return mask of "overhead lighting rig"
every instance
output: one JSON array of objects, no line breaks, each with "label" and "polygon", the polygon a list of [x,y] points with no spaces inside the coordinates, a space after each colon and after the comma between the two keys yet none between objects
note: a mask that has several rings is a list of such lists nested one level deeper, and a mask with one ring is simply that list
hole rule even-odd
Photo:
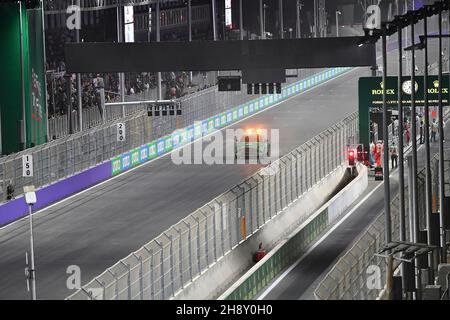
[{"label": "overhead lighting rig", "polygon": [[440,12],[449,10],[450,6],[450,1],[437,1],[431,5],[425,5],[421,8],[417,10],[411,10],[403,15],[395,16],[392,21],[382,23],[381,29],[370,29],[364,28],[365,35],[363,36],[358,44],[360,47],[366,44],[372,43],[376,43],[383,35],[383,29],[386,33],[386,36],[390,36],[398,32],[398,28],[402,29],[408,26],[412,23],[415,24],[422,20],[426,17],[430,17],[436,15]]}]

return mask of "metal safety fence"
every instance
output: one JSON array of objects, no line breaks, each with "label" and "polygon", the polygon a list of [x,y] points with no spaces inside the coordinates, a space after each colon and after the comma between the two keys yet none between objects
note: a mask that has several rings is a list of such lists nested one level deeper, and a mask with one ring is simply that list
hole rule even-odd
[{"label": "metal safety fence", "polygon": [[139,249],[117,263],[95,278],[69,297],[69,299],[103,299],[107,300],[136,299],[169,299],[204,272],[221,257],[228,253],[258,230],[265,224],[331,172],[346,162],[346,147],[358,141],[358,114],[354,113],[287,154],[197,210]]},{"label": "metal safety fence", "polygon": [[[377,216],[376,220],[364,231],[356,242],[336,264],[324,278],[315,290],[315,297],[320,300],[374,300],[378,298],[383,289],[386,282],[386,273],[387,263],[386,259],[376,256],[375,253],[379,252],[385,244],[385,219],[384,212]],[[426,229],[425,186],[425,172],[423,168],[418,174],[418,198],[419,226],[420,230]],[[392,241],[400,241],[400,228],[399,197],[397,196],[391,201],[391,211]],[[433,212],[436,212],[436,195],[438,195],[438,160],[437,155],[432,159],[431,167],[433,203]],[[411,241],[410,201],[405,200],[405,217],[406,241]],[[381,278],[379,282],[381,286],[374,286],[369,277],[374,268],[378,268]],[[445,183],[448,185],[450,178],[448,174],[450,171],[450,161],[445,161]],[[409,199],[409,186],[405,190],[405,199]],[[450,155],[450,150],[445,150],[445,156],[447,160]],[[394,269],[398,267],[399,262],[394,259]]]},{"label": "metal safety fence", "polygon": [[[60,126],[59,131],[63,136],[60,138],[24,151],[0,158],[0,202],[8,199],[7,187],[11,185],[14,189],[13,197],[22,194],[23,186],[32,184],[37,188],[48,185],[102,163],[144,144],[158,139],[172,133],[177,129],[191,125],[196,121],[203,120],[261,96],[262,95],[249,95],[243,92],[218,92],[217,87],[213,87],[187,96],[181,99],[183,114],[179,116],[148,117],[142,106],[127,109],[125,118],[121,117],[121,108],[110,109],[109,120],[103,124],[98,110],[94,108],[84,110],[88,119],[91,115],[96,126],[71,135],[65,135],[68,131],[69,123],[67,115],[51,125]],[[34,165],[34,178],[22,178],[22,157],[26,154],[32,154]],[[300,71],[295,78],[290,78],[284,88],[299,80],[312,79],[325,72],[321,69]],[[124,123],[126,128],[126,140],[121,142],[117,142],[116,123]],[[72,115],[74,125],[77,115],[75,111]],[[129,97],[129,99],[136,99],[136,97]],[[78,130],[74,126],[74,131]]]},{"label": "metal safety fence", "polygon": [[[87,130],[105,123],[117,120],[125,116],[129,116],[146,109],[146,106],[140,105],[127,105],[122,111],[122,106],[106,106],[103,118],[101,109],[94,105],[82,105],[82,116],[83,130]],[[193,76],[191,86],[185,88],[183,97],[179,98],[181,102],[189,100],[194,101],[200,100],[195,105],[199,110],[211,107],[207,104],[201,102],[205,102],[197,97],[206,95],[215,96],[217,89],[215,85],[217,81],[216,72],[206,72],[204,73],[197,73]],[[73,110],[70,114],[71,120],[67,114],[57,114],[49,118],[48,123],[48,132],[49,140],[57,139],[79,131],[80,123],[78,110]],[[136,94],[124,95],[124,102],[140,101],[157,100],[157,88],[149,89]],[[105,91],[106,95],[110,96],[112,102],[116,102],[121,101],[121,95],[115,92]],[[163,94],[167,89],[168,85],[163,81],[161,90]],[[207,88],[202,90],[197,90],[201,88]]]}]

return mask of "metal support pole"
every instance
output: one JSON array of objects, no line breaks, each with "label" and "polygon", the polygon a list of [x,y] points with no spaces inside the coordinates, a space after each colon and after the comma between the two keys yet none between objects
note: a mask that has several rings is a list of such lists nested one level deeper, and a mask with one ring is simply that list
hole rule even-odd
[{"label": "metal support pole", "polygon": [[[77,95],[78,115],[78,120],[79,132],[83,131],[83,125],[82,104],[82,91],[81,78],[81,74],[77,72],[76,76],[77,84]],[[80,41],[80,31],[77,27],[76,32],[76,42],[79,43]],[[80,8],[80,0],[77,0],[77,4]]]},{"label": "metal support pole", "polygon": [[[187,4],[188,18],[188,41],[191,42],[192,40],[192,9],[191,0],[188,0]],[[191,70],[189,73],[189,81],[192,85],[193,78],[193,74]]]},{"label": "metal support pole", "polygon": [[34,252],[34,241],[33,224],[32,209],[32,205],[28,205],[29,211],[29,215],[30,237],[30,251],[31,265],[29,271],[29,278],[31,281],[31,289],[30,291],[32,300],[36,300],[36,276]]},{"label": "metal support pole", "polygon": [[339,16],[341,13],[338,9],[336,12],[336,37],[339,37]]},{"label": "metal support pole", "polygon": [[239,0],[239,15],[240,33],[240,40],[244,40],[244,36],[243,19],[243,8],[242,6],[243,0]]},{"label": "metal support pole", "polygon": [[280,33],[280,38],[283,39],[284,39],[284,28],[283,11],[283,0],[279,0],[279,15]]},{"label": "metal support pole", "polygon": [[72,119],[72,93],[71,76],[70,74],[66,74],[65,78],[66,82],[66,94],[67,98],[66,102],[68,127],[68,134],[72,134],[73,132]]},{"label": "metal support pole", "polygon": [[[415,95],[416,91],[415,68],[415,38],[414,17],[411,17],[411,48],[412,46],[411,55],[411,118],[412,128],[411,132],[412,146],[412,165],[413,169],[412,178],[413,188],[412,192],[413,202],[414,226],[414,242],[418,242],[419,238],[419,218],[418,201],[418,197],[417,164],[417,142],[416,119],[416,106]],[[417,271],[416,284],[416,299],[419,300],[421,299],[421,285],[420,274],[421,272],[419,268]],[[420,265],[418,259],[416,259],[416,265]]]},{"label": "metal support pole", "polygon": [[297,0],[296,7],[296,30],[297,38],[301,38],[301,10],[302,4],[301,6],[300,0]]},{"label": "metal support pole", "polygon": [[[445,195],[444,174],[444,146],[443,113],[442,90],[442,44],[442,14],[443,13],[439,12],[438,17],[438,30],[439,34],[438,43],[438,50],[439,54],[438,63],[438,80],[439,84],[438,99],[438,119],[439,141],[439,199],[440,221],[440,238],[441,246],[443,250],[440,255],[441,257],[441,262],[446,263],[446,254],[445,250],[446,246],[446,239],[444,221],[445,210],[444,199]],[[449,24],[450,22],[450,9],[449,11]]]},{"label": "metal support pole", "polygon": [[[48,101],[48,92],[47,87],[48,89],[47,78],[47,71],[45,67],[44,66],[44,71],[45,75],[44,78],[44,82],[45,86],[44,95],[46,110],[45,114],[46,114],[45,118],[46,136],[46,142],[50,142],[49,127],[49,122]],[[41,0],[41,5],[42,11],[41,9],[42,28],[43,50],[43,61],[47,61],[46,53],[45,28],[45,16],[44,12],[45,4],[45,0]],[[1,155],[1,151],[0,149],[0,153]]]},{"label": "metal support pole", "polygon": [[[399,153],[398,151],[399,160],[398,164],[399,184],[399,206],[400,228],[400,241],[406,241],[406,228],[405,205],[405,196],[404,165],[404,141],[403,137],[404,127],[404,114],[402,96],[402,78],[403,74],[402,47],[402,28],[398,27],[397,33],[398,37],[398,86],[397,90],[398,96],[398,123],[399,127],[398,130],[398,145]],[[406,267],[404,263],[401,264],[402,282],[402,288],[406,287],[405,277],[406,271]]]},{"label": "metal support pole", "polygon": [[211,0],[212,15],[213,31],[213,40],[216,41],[217,41],[217,23],[216,18],[217,20],[216,13],[216,0]]},{"label": "metal support pole", "polygon": [[411,72],[411,130],[412,152],[412,192],[409,194],[412,196],[413,204],[414,230],[414,237],[413,242],[417,242],[419,235],[419,214],[418,209],[417,170],[417,141],[416,118],[416,112],[415,89],[416,91],[415,82],[416,84],[415,75],[415,51],[414,47],[415,41],[415,34],[413,17],[411,17],[411,44],[412,48],[411,53],[411,64],[410,68]]},{"label": "metal support pole", "polygon": [[386,226],[385,239],[387,245],[391,240],[391,224],[390,201],[390,194],[389,163],[389,139],[388,124],[387,101],[386,91],[387,83],[387,59],[386,36],[386,30],[384,25],[383,27],[382,46],[383,70],[383,74],[382,78],[384,88],[383,93],[383,133],[384,149],[383,156],[384,164],[383,162],[384,188],[384,199],[385,221]]},{"label": "metal support pole", "polygon": [[[118,43],[124,42],[123,41],[123,19],[122,8],[121,6],[117,6],[117,39]],[[125,74],[122,72],[123,73],[119,73],[119,82],[120,90],[121,102],[125,102]],[[122,106],[122,117],[125,117],[125,108],[126,107]]]},{"label": "metal support pole", "polygon": [[317,0],[314,0],[313,6],[314,4],[314,11],[313,9],[314,15],[314,27],[313,25],[314,31],[314,37],[317,38],[318,36],[318,5]]},{"label": "metal support pole", "polygon": [[[429,135],[430,122],[429,117],[428,90],[428,45],[427,34],[428,36],[427,27],[427,17],[428,16],[424,15],[423,23],[425,39],[424,40],[425,49],[424,47],[424,107],[425,119],[424,124],[425,152],[426,164],[425,162],[426,180],[425,188],[426,202],[426,214],[427,236],[427,242],[430,246],[432,243],[432,233],[431,229],[432,223],[431,221],[432,209],[431,170],[430,140]],[[433,272],[434,270],[433,266],[434,262],[433,257],[433,252],[429,256],[429,270],[430,274],[428,278],[428,284],[432,284],[432,282],[434,277]]]},{"label": "metal support pole", "polygon": [[406,159],[408,172],[408,189],[409,195],[408,199],[409,207],[409,240],[410,242],[414,242],[415,235],[414,224],[413,199],[411,195],[412,191],[413,179],[413,173],[412,156],[413,155],[409,154]]},{"label": "metal support pole", "polygon": [[264,5],[263,0],[258,1],[260,2],[259,9],[260,7],[260,27],[261,39],[265,39],[264,20],[263,22],[264,16]]},{"label": "metal support pole", "polygon": [[[160,1],[156,2],[156,42],[160,42],[160,25],[161,21],[160,6]],[[158,72],[157,75],[157,99],[160,100],[162,99],[162,81],[161,72]]]}]

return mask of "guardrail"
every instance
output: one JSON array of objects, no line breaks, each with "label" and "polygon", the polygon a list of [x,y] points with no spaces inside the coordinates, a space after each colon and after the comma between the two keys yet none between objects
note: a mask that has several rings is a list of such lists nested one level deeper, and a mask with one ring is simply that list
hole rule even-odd
[{"label": "guardrail", "polygon": [[358,138],[357,127],[358,115],[354,113],[270,165],[194,212],[150,242],[120,261],[77,291],[68,299],[167,299],[174,296],[188,284],[193,281],[219,259],[232,250],[304,193],[328,174],[346,161],[346,145],[355,143]]},{"label": "guardrail", "polygon": [[[129,169],[139,164],[172,151],[175,148],[216,130],[222,128],[293,96],[310,89],[321,83],[350,70],[350,68],[335,68],[325,70],[286,86],[282,90],[282,94],[259,96],[228,110],[229,106],[244,98],[235,93],[229,93],[229,99],[222,99],[221,93],[215,92],[214,99],[207,98],[203,105],[211,105],[208,111],[198,112],[196,105],[200,100],[188,99],[185,104],[186,117],[181,119],[180,124],[191,124],[183,129],[177,130],[177,120],[170,117],[151,118],[143,111],[120,120],[126,126],[126,141],[117,142],[116,121],[45,144],[0,159],[0,199],[6,200],[6,189],[9,184],[15,187],[15,197],[21,196],[23,185],[33,184],[38,188],[45,188],[89,170],[94,170],[83,188],[92,185]],[[22,155],[33,154],[34,178],[22,178]],[[110,161],[110,172],[109,177],[102,173],[101,178],[96,177],[95,169],[108,163]],[[64,196],[80,191],[81,187],[77,189],[68,189]],[[9,222],[2,218],[2,204],[0,208],[0,225]],[[196,119],[201,119],[209,114],[215,115],[201,121],[194,123]],[[16,218],[25,215],[27,211],[14,213]],[[36,208],[40,208],[51,203],[37,203]],[[51,196],[53,202],[62,198]],[[199,92],[199,96],[207,95]],[[131,153],[135,154],[131,160]],[[11,215],[11,209],[7,210]]]}]

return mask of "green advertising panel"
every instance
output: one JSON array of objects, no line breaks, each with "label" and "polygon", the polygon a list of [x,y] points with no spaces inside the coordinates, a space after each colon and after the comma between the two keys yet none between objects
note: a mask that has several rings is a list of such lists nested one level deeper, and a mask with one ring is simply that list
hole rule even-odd
[{"label": "green advertising panel", "polygon": [[28,75],[29,79],[26,85],[26,92],[29,92],[30,99],[27,108],[26,127],[27,139],[27,147],[31,147],[35,145],[39,145],[46,142],[46,120],[47,116],[46,112],[45,79],[45,68],[44,49],[42,9],[27,9],[28,21],[29,66]]},{"label": "green advertising panel", "polygon": [[42,9],[27,10],[19,2],[13,3],[0,3],[0,33],[3,37],[2,41],[3,45],[0,51],[0,86],[1,154],[8,154],[46,142],[46,117],[44,42],[42,30]]},{"label": "green advertising panel", "polygon": [[[375,108],[383,110],[383,93],[386,89],[386,101],[389,110],[398,110],[398,77],[394,76],[387,77],[386,86],[384,86],[381,77],[361,77],[358,83],[359,105],[359,123],[360,143],[367,147],[370,143],[370,132],[369,128],[370,110]],[[402,98],[403,106],[407,107],[411,107],[411,94],[414,87],[415,93],[415,102],[417,107],[424,107],[424,77],[420,76],[416,77],[416,82],[413,87],[410,76],[404,76],[402,79]],[[428,86],[428,103],[430,107],[438,105],[438,95],[441,89],[443,105],[447,107],[449,99],[449,80],[448,75],[442,77],[442,85],[439,85],[438,76],[428,76],[427,84]]]},{"label": "green advertising panel", "polygon": [[20,122],[23,117],[22,101],[21,70],[21,57],[20,16],[20,12],[18,3],[0,3],[0,32],[3,44],[0,53],[0,106],[1,128],[1,145],[2,147],[1,154],[7,154],[21,150],[20,131]]}]

